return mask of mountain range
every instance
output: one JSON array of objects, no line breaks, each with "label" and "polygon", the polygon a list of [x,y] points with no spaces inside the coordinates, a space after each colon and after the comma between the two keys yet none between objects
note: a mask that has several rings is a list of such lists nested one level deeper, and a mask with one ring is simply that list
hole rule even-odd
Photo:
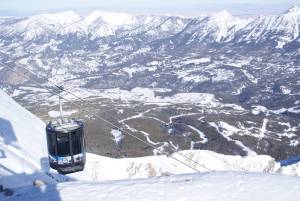
[{"label": "mountain range", "polygon": [[[300,30],[300,7],[294,6],[281,14],[272,16],[234,16],[226,11],[193,17],[170,15],[135,15],[97,11],[83,17],[71,11],[57,14],[47,14],[24,17],[0,17],[0,86],[8,93],[27,108],[45,120],[53,117],[47,112],[55,110],[57,98],[47,90],[55,92],[53,84],[62,85],[86,100],[81,102],[70,96],[67,97],[84,104],[87,110],[95,110],[115,123],[161,147],[173,151],[179,149],[206,149],[225,154],[247,155],[252,153],[267,154],[279,160],[298,154],[300,149],[299,117],[300,105]],[[148,155],[154,151],[125,140],[120,152],[116,153],[113,136],[104,138],[97,133],[115,133],[85,112],[73,111],[74,107],[66,103],[66,108],[75,115],[88,121],[91,135],[88,139],[90,151],[100,154],[127,155],[135,156]],[[29,77],[28,79],[18,75],[5,66]]]}]

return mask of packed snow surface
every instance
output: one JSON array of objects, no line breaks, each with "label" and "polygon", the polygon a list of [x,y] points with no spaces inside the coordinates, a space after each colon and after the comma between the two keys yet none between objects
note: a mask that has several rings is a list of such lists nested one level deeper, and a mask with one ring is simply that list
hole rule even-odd
[{"label": "packed snow surface", "polygon": [[231,201],[235,200],[252,201],[265,201],[266,199],[274,201],[281,201],[285,200],[292,201],[298,201],[300,197],[300,180],[296,177],[277,175],[271,175],[255,173],[212,172],[214,173],[206,173],[179,175],[139,180],[116,181],[96,183],[86,182],[67,182],[56,185],[42,186],[41,188],[33,187],[29,187],[17,190],[16,195],[10,200],[19,201],[37,201],[41,200],[48,201],[78,201],[86,201],[103,200],[110,201],[123,200],[148,201],[152,200],[177,201]]},{"label": "packed snow surface", "polygon": [[[18,173],[34,171],[40,168],[40,159],[47,155],[47,147],[45,139],[44,132],[43,122],[39,119],[23,108],[15,102],[8,96],[4,92],[0,90],[0,149],[1,155],[0,160],[0,176],[3,176],[5,173],[5,168]],[[6,167],[2,169],[1,167]]]}]

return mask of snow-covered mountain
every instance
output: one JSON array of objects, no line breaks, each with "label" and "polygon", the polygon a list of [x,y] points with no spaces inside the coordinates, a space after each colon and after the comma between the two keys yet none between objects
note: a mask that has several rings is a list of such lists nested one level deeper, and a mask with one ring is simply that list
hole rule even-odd
[{"label": "snow-covered mountain", "polygon": [[[257,43],[266,42],[276,42],[278,48],[282,48],[286,44],[288,44],[298,39],[299,34],[300,12],[300,8],[295,6],[280,15],[274,16],[241,17],[232,15],[226,11],[221,12],[195,18],[190,18],[175,16],[132,15],[121,13],[116,13],[100,11],[96,11],[86,16],[81,16],[71,11],[57,14],[46,14],[27,17],[22,18],[16,17],[1,18],[0,27],[1,25],[1,37],[8,38],[23,39],[26,41],[37,41],[46,38],[67,36],[73,34],[83,35],[93,40],[97,38],[112,36],[122,36],[126,33],[131,36],[136,36],[141,34],[146,36],[150,34],[158,35],[155,29],[158,28],[165,32],[174,33],[168,37],[176,38],[177,34],[182,35],[188,35],[190,38],[188,44],[195,40],[198,42],[223,43],[233,42],[244,43],[248,43],[253,42]],[[144,42],[152,42],[148,40]],[[142,29],[144,31],[137,31]]]},{"label": "snow-covered mountain", "polygon": [[[7,188],[13,188],[17,191],[9,200],[142,200],[197,200],[201,199],[228,200],[300,200],[298,178],[277,174],[300,175],[300,163],[283,168],[277,161],[298,155],[300,150],[300,126],[299,122],[300,104],[300,30],[300,8],[296,6],[279,15],[245,17],[232,15],[226,11],[193,17],[162,15],[135,15],[97,11],[85,16],[70,12],[22,17],[0,17],[0,85],[11,97],[0,90],[0,184]],[[63,84],[65,88],[83,99],[64,93],[65,98],[73,101],[81,107],[65,102],[66,114],[85,119],[88,150],[86,167],[83,172],[62,176],[49,169],[44,132],[45,123],[14,101],[12,97],[27,108],[44,119],[55,118],[57,102],[56,92],[53,84]],[[114,130],[90,113],[101,116],[151,144],[155,149],[135,141],[118,130]],[[31,186],[34,179],[43,179],[48,185],[39,188]],[[194,170],[161,153],[167,153],[200,171],[196,175]],[[123,158],[127,156],[148,156],[137,158]],[[0,199],[8,199],[0,192]],[[141,180],[153,176],[161,176],[156,178]],[[122,179],[126,181],[104,181]],[[106,156],[120,157],[120,159],[111,158]],[[278,173],[271,176],[265,173]]]},{"label": "snow-covered mountain", "polygon": [[[234,16],[225,11],[192,18],[188,17],[164,15],[135,15],[97,11],[85,16],[70,12],[24,17],[8,17],[0,19],[0,61],[10,66],[20,73],[30,76],[30,80],[17,75],[1,63],[0,68],[0,86],[27,108],[44,119],[55,118],[50,114],[55,114],[57,99],[50,91],[54,92],[53,83],[62,84],[69,90],[86,100],[80,102],[70,95],[65,94],[66,97],[84,105],[85,109],[107,118],[130,132],[140,136],[158,148],[171,152],[190,149],[206,149],[223,154],[244,155],[266,154],[280,160],[298,155],[300,148],[300,126],[299,122],[300,94],[300,68],[299,7],[293,7],[277,16]],[[144,147],[125,138],[120,151],[116,152],[112,129],[105,124],[100,123],[91,115],[82,111],[67,103],[68,114],[85,119],[88,123],[89,133],[87,141],[91,152],[115,157],[132,156],[145,156],[154,154],[154,149]],[[97,143],[105,141],[104,146]],[[30,72],[21,67],[27,68]]]},{"label": "snow-covered mountain", "polygon": [[7,20],[9,21],[4,20],[2,28],[3,28],[3,32],[7,37],[12,36],[10,37],[18,36],[23,38],[28,41],[39,38],[44,37],[50,38],[54,34],[59,34],[61,31],[63,29],[74,24],[75,23],[80,21],[81,18],[82,17],[73,12],[64,12],[66,13],[52,14],[45,14],[22,18],[14,18]]},{"label": "snow-covered mountain", "polygon": [[276,48],[281,48],[285,45],[290,43],[294,41],[299,41],[299,35],[300,13],[300,8],[296,6],[289,9],[289,10],[284,13],[278,16],[266,17],[260,16],[253,21],[248,24],[244,29],[240,31],[239,41],[250,41],[258,43],[270,41],[278,42]]}]

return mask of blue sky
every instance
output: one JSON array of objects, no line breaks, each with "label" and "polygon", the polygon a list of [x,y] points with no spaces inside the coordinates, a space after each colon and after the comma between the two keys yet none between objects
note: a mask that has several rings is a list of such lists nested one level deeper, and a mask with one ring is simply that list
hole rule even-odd
[{"label": "blue sky", "polygon": [[27,15],[50,12],[59,12],[67,10],[73,10],[83,14],[90,12],[97,9],[100,10],[135,13],[171,13],[187,15],[197,15],[204,13],[214,12],[225,9],[232,13],[237,15],[248,14],[277,14],[283,12],[294,4],[300,6],[300,0],[267,0],[263,1],[253,0],[0,0],[0,15]]}]

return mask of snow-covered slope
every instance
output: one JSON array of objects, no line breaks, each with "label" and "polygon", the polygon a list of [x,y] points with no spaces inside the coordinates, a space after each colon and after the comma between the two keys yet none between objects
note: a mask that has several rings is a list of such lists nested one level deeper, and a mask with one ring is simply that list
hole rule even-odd
[{"label": "snow-covered slope", "polygon": [[215,172],[213,173],[208,173],[184,175],[138,180],[116,181],[112,182],[94,183],[72,182],[63,183],[56,185],[42,186],[41,188],[29,187],[17,190],[16,195],[9,200],[19,201],[37,201],[41,200],[48,201],[63,201],[68,200],[77,201],[86,200],[84,201],[104,200],[108,201],[125,200],[147,201],[151,200],[178,201],[201,201],[199,200],[207,201],[211,200],[218,201],[231,201],[235,200],[252,201],[263,201],[267,199],[274,201],[281,201],[285,200],[292,201],[298,201],[300,198],[300,183],[299,178],[279,175],[271,175],[252,173]]},{"label": "snow-covered slope", "polygon": [[[15,168],[15,164],[8,164],[9,157],[5,155],[14,154],[19,157],[27,164],[31,166],[33,171],[40,168],[40,159],[46,155],[46,146],[43,134],[44,129],[42,121],[23,108],[9,97],[4,92],[0,90],[0,125],[1,149],[2,153],[1,158],[1,165],[5,164],[5,166],[13,171],[17,171]],[[13,168],[10,168],[10,165],[14,166]]]},{"label": "snow-covered slope", "polygon": [[18,104],[1,90],[0,91],[0,183],[5,186],[11,186],[11,187],[27,185],[31,183],[37,177],[44,178],[48,183],[52,183],[55,181],[44,173],[48,168],[47,147],[44,134],[45,127],[43,122]]},{"label": "snow-covered slope", "polygon": [[240,30],[238,36],[240,41],[251,41],[256,43],[260,43],[275,40],[277,44],[276,48],[281,48],[285,45],[293,41],[298,38],[299,34],[300,14],[300,7],[294,6],[284,13],[280,15],[276,16],[260,16],[256,18],[248,24],[244,29]]}]

